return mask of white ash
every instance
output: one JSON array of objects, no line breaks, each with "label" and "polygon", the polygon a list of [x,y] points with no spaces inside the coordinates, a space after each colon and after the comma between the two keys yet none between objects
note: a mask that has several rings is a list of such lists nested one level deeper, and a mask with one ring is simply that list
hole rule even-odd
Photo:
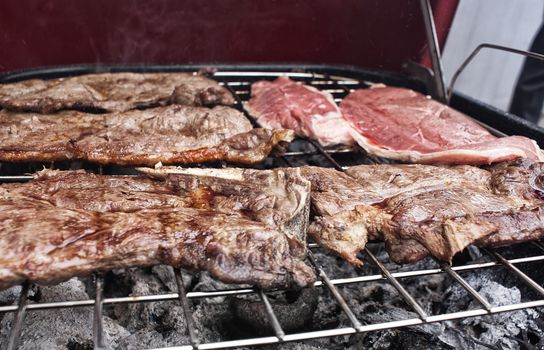
[{"label": "white ash", "polygon": [[[441,340],[454,346],[469,349],[483,349],[483,346],[473,342],[466,342],[467,336],[485,344],[491,344],[502,349],[520,349],[520,343],[512,338],[519,335],[523,331],[531,330],[543,334],[535,320],[539,318],[539,311],[532,309],[525,309],[517,311],[497,314],[482,317],[468,318],[458,321],[449,323],[450,327],[463,330],[465,337],[451,336],[446,333],[440,336]],[[517,286],[508,288],[496,282],[501,276],[491,270],[487,270],[471,273],[465,277],[466,281],[493,306],[514,304],[522,302],[521,293]],[[445,311],[454,312],[463,309],[474,309],[482,307],[479,303],[468,296],[466,292],[458,285],[452,285],[446,292],[447,297],[445,301],[449,307]]]},{"label": "white ash", "polygon": [[[176,299],[171,301],[119,304],[108,308],[108,314],[133,335],[122,340],[122,348],[161,347],[172,346],[178,344],[189,344],[189,338],[186,331],[186,324],[181,307]],[[173,292],[151,269],[129,269],[124,272],[123,278],[127,278],[131,281],[132,289],[129,295],[134,296],[162,294]],[[161,271],[160,275],[164,278],[165,271]]]},{"label": "white ash", "polygon": [[[18,299],[22,288],[21,286],[15,286],[4,290],[0,290],[0,306],[4,306],[11,305],[17,302]],[[6,315],[6,313],[0,313],[0,322]]]},{"label": "white ash", "polygon": [[[423,349],[448,350],[457,348],[470,349],[486,349],[490,347],[521,350],[520,343],[510,337],[522,338],[528,333],[533,334],[532,344],[538,342],[533,338],[543,335],[544,323],[539,317],[541,311],[528,309],[511,313],[403,328],[377,331],[361,334],[311,340],[297,343],[263,347],[267,349],[294,349],[307,350],[330,349]],[[108,349],[135,349],[185,345],[190,343],[185,315],[178,299],[159,302],[131,303],[104,306],[104,336]],[[93,307],[30,312],[27,314],[20,343],[20,349],[92,349]],[[395,288],[385,280],[365,283],[349,284],[337,287],[358,319],[364,324],[393,321],[418,317],[406,303]],[[235,317],[229,304],[230,298],[198,298],[190,300],[194,323],[199,340],[204,343],[260,336],[264,332],[248,326]],[[466,291],[443,273],[430,276],[398,279],[429,315],[465,310],[480,307]],[[105,274],[104,297],[160,294],[177,292],[173,268],[158,266],[153,268],[119,270]],[[504,305],[523,301],[528,291],[512,279],[511,274],[504,269],[467,272],[461,274],[474,288],[494,305]],[[316,288],[319,292],[317,308],[307,325],[298,331],[312,331],[352,326],[326,286]],[[30,301],[78,300],[94,298],[94,285],[86,279],[86,285],[76,278],[57,286],[31,288]],[[367,260],[362,270],[356,270],[337,257],[319,250],[314,250],[315,259],[331,278],[349,277],[380,274],[379,269]],[[215,280],[207,273],[191,275],[184,273],[183,278],[187,290],[194,291],[224,290],[235,287]],[[398,266],[388,261],[386,253],[380,245],[371,244],[370,248],[389,270],[397,271],[416,268],[420,269],[435,268],[437,264],[431,259],[426,259],[414,266]],[[5,347],[14,313],[10,313],[0,320],[0,348]],[[0,292],[0,305],[16,304],[20,286]],[[272,334],[271,329],[263,331],[268,335]],[[297,316],[297,310],[293,309],[293,316]]]},{"label": "white ash", "polygon": [[[81,348],[92,348],[92,339],[93,309],[88,307],[40,311],[28,311],[26,315],[18,349],[24,350],[43,349],[65,349],[77,346]],[[68,300],[79,300],[88,299],[83,283],[77,279],[73,279],[55,286],[38,288],[39,302],[52,302]],[[108,317],[104,317],[104,340],[107,348],[117,348],[119,338],[130,336],[129,332]],[[0,334],[0,348],[6,348],[14,314],[10,314],[2,320]]]}]

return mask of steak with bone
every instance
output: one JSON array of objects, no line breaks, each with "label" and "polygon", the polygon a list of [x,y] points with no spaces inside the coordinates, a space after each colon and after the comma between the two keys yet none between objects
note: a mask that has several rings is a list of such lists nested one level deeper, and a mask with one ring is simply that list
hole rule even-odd
[{"label": "steak with bone", "polygon": [[275,146],[283,142],[290,142],[294,136],[291,130],[280,130],[253,129],[249,121],[238,111],[229,107],[219,106],[211,108],[172,105],[150,109],[98,115],[69,111],[46,115],[0,111],[0,161],[37,161],[84,160],[104,164],[133,165],[153,165],[159,162],[165,164],[198,163],[208,161],[222,160],[240,163],[256,163],[265,159]]},{"label": "steak with bone", "polygon": [[372,88],[356,90],[343,99],[340,105],[344,118],[350,122],[353,128],[352,135],[356,142],[369,153],[388,158],[426,164],[471,164],[475,165],[496,163],[521,157],[544,162],[544,155],[535,141],[521,136],[513,136],[498,138],[490,134],[487,130],[465,115],[447,106],[409,89],[379,85]]},{"label": "steak with bone", "polygon": [[84,110],[94,110],[114,112],[125,111],[138,108],[145,108],[171,104],[179,104],[193,106],[233,105],[235,101],[231,93],[215,81],[202,76],[185,73],[102,73],[47,80],[35,79],[6,84],[0,84],[0,107],[16,111],[30,111],[44,113],[67,109]]},{"label": "steak with bone", "polygon": [[0,188],[0,288],[5,288],[27,279],[39,283],[48,284],[98,271],[137,266],[167,264],[193,271],[207,270],[215,277],[227,283],[247,283],[266,288],[307,286],[315,280],[314,272],[302,260],[306,253],[304,241],[309,209],[309,183],[295,172],[246,170],[213,170],[209,173],[200,168],[197,176],[191,173],[163,176],[159,179],[124,176],[100,176],[81,172],[41,171],[32,182],[21,184],[3,184]]},{"label": "steak with bone", "polygon": [[451,261],[454,255],[469,245],[497,246],[537,239],[544,235],[544,201],[540,192],[531,186],[531,180],[543,173],[543,164],[521,159],[492,166],[485,170],[469,166],[440,167],[421,165],[379,165],[350,167],[345,174],[332,169],[309,167],[302,168],[302,175],[312,182],[312,206],[317,216],[309,229],[309,235],[320,244],[338,254],[356,266],[363,264],[356,255],[365,245],[368,239],[383,240],[392,260],[398,263],[406,263],[418,261],[429,254],[443,261]]},{"label": "steak with bone", "polygon": [[352,144],[353,140],[350,134],[350,127],[343,117],[331,94],[301,83],[292,81],[288,77],[282,76],[273,81],[258,81],[251,86],[251,99],[243,105],[250,115],[254,117],[262,127],[274,129],[282,128],[294,130],[297,135],[319,141],[322,145],[327,146],[337,144]]}]

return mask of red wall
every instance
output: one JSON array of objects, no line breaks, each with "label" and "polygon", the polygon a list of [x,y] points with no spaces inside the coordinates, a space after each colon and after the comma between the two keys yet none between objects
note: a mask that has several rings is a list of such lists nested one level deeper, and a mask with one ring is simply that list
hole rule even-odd
[{"label": "red wall", "polygon": [[[145,1],[125,0],[96,0],[92,1],[60,0],[39,1],[25,0],[3,0],[0,5],[0,71],[34,67],[79,63],[183,63],[290,62],[347,64],[392,70],[398,70],[406,59],[420,60],[425,46],[425,36],[418,1],[380,0],[189,0],[182,1],[172,0]],[[457,0],[433,1],[440,35],[443,42],[457,4]]]}]

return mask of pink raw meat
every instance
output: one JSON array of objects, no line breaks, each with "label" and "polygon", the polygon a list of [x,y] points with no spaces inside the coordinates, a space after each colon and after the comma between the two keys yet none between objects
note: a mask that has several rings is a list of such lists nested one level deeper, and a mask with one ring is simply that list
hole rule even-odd
[{"label": "pink raw meat", "polygon": [[320,91],[313,87],[292,81],[288,77],[282,76],[273,81],[260,81],[253,84],[251,90],[251,100],[245,104],[245,108],[258,122],[262,126],[266,128],[285,128],[294,130],[297,135],[317,140],[324,146],[336,144],[353,144],[349,124],[344,120],[338,107],[329,93]]},{"label": "pink raw meat", "polygon": [[465,164],[487,164],[522,157],[538,160],[544,160],[542,153],[535,141],[521,136],[513,136],[498,138],[489,133],[486,129],[465,115],[447,106],[409,89],[379,85],[373,88],[357,90],[349,94],[340,105],[344,118],[352,124],[352,135],[359,145],[372,154],[393,159],[422,163]]}]

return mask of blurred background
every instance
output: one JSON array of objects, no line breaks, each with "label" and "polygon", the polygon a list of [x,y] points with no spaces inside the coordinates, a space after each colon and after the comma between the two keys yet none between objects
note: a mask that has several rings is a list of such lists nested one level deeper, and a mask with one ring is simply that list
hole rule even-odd
[{"label": "blurred background", "polygon": [[[341,2],[326,0],[276,0],[264,1],[242,0],[158,0],[150,2],[135,0],[104,0],[84,1],[62,0],[2,0],[0,4],[0,72],[60,65],[87,63],[213,64],[218,63],[294,63],[341,64],[398,72],[402,72],[402,64],[408,60],[430,64],[419,0],[345,0]],[[528,50],[543,20],[544,0],[431,0],[434,13],[439,42],[443,49],[443,62],[446,84],[461,63],[480,43],[487,42]],[[455,86],[456,90],[508,112],[524,58],[513,54],[484,49],[463,73]],[[532,108],[540,113],[544,91],[544,68],[540,77],[537,73],[532,80],[538,99],[533,97]],[[544,127],[544,117],[537,121]]]},{"label": "blurred background", "polygon": [[[446,84],[450,82],[452,76],[463,61],[480,43],[486,42],[521,49],[528,50],[543,20],[544,10],[544,0],[524,0],[520,1],[500,0],[460,0],[454,18],[443,52],[443,65]],[[478,55],[468,66],[458,80],[455,86],[456,90],[504,110],[508,111],[521,68],[525,58],[519,55],[492,50],[483,50]],[[544,127],[544,118],[540,117],[539,125]]]}]

